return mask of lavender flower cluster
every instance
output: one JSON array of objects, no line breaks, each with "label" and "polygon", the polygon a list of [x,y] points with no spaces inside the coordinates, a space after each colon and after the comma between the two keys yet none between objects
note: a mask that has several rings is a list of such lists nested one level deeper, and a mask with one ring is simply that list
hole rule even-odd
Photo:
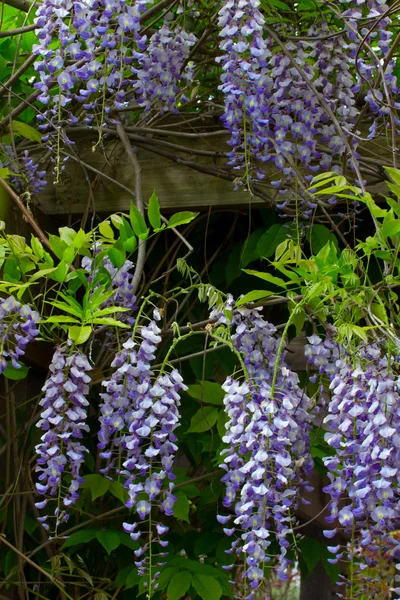
[{"label": "lavender flower cluster", "polygon": [[[45,0],[39,7],[34,21],[38,28],[37,33],[40,42],[33,46],[33,53],[40,57],[34,65],[40,80],[34,86],[41,91],[38,100],[50,108],[41,116],[42,124],[39,128],[44,132],[48,130],[50,123],[60,124],[65,121],[75,125],[79,119],[67,109],[72,100],[80,102],[85,110],[85,123],[91,124],[95,117],[95,109],[101,105],[106,114],[110,109],[103,104],[105,94],[115,95],[119,102],[126,82],[124,72],[132,61],[130,46],[134,43],[140,48],[145,48],[146,37],[140,36],[140,15],[152,0],[137,0],[132,6],[121,0],[106,0],[83,2],[68,0]],[[59,94],[51,95],[50,90],[57,83],[59,87]],[[53,43],[55,38],[60,43],[55,47]]]},{"label": "lavender flower cluster", "polygon": [[[390,21],[389,17],[381,18],[389,9],[381,0],[373,0],[363,7],[364,0],[348,3],[351,7],[342,14],[346,26],[345,33],[339,35],[325,22],[310,27],[307,40],[296,40],[296,31],[285,25],[276,25],[275,32],[284,34],[284,39],[292,33],[292,39],[282,42],[283,48],[268,36],[264,38],[265,19],[260,9],[260,0],[227,0],[219,11],[219,20],[222,56],[216,59],[222,66],[221,89],[225,99],[225,108],[222,120],[232,136],[228,144],[233,148],[228,154],[230,166],[240,171],[246,165],[247,186],[254,179],[265,179],[264,163],[273,162],[280,175],[270,183],[282,199],[277,206],[282,210],[299,201],[304,218],[310,218],[316,206],[313,201],[298,197],[295,184],[297,163],[306,168],[305,182],[311,181],[313,174],[321,170],[329,170],[342,173],[341,158],[345,150],[345,137],[349,139],[354,152],[348,164],[354,170],[357,157],[357,138],[352,135],[360,113],[355,97],[365,83],[373,87],[381,68],[380,64],[389,51],[390,32],[386,29]],[[371,59],[369,49],[363,48],[355,71],[355,60],[360,42],[368,31],[363,25],[365,18],[370,19],[371,39],[379,37],[379,55]],[[378,89],[368,90],[365,100],[376,115],[388,115],[388,103]],[[389,60],[384,69],[385,88],[391,104],[398,90],[393,72],[393,61]],[[342,130],[341,136],[325,107],[330,108]],[[371,137],[375,135],[377,124],[376,119],[371,129]],[[320,150],[320,144],[326,144],[327,151]],[[318,93],[310,89],[310,80]],[[336,204],[333,196],[328,203]]]},{"label": "lavender flower cluster", "polygon": [[193,68],[188,64],[184,69],[184,65],[188,58],[191,47],[195,44],[196,38],[192,33],[188,34],[184,29],[178,28],[171,30],[167,22],[162,27],[151,36],[148,46],[144,52],[135,54],[140,66],[136,69],[132,67],[132,71],[137,77],[137,81],[133,82],[133,87],[136,91],[138,103],[148,111],[153,107],[159,110],[161,114],[168,111],[178,113],[176,106],[178,96],[181,103],[188,100],[181,92],[178,84],[182,81],[190,82],[193,76]]},{"label": "lavender flower cluster", "polygon": [[221,453],[225,456],[221,467],[227,472],[221,480],[227,485],[223,505],[232,508],[233,515],[217,517],[220,523],[227,524],[233,519],[233,524],[223,529],[226,534],[235,538],[228,553],[243,554],[246,566],[243,577],[249,582],[253,591],[245,597],[249,600],[255,596],[255,590],[264,579],[264,568],[274,557],[271,545],[274,540],[279,544],[278,574],[281,579],[287,579],[287,569],[292,561],[286,556],[291,543],[289,539],[295,535],[293,530],[299,487],[309,488],[305,475],[311,472],[313,463],[308,451],[310,424],[310,400],[300,387],[297,375],[290,370],[281,355],[276,365],[280,344],[275,327],[264,320],[259,309],[235,309],[231,323],[227,323],[226,317],[219,318],[219,322],[226,322],[230,327],[233,344],[242,357],[246,376],[244,382],[229,377],[223,385],[225,392],[224,405],[229,419],[226,425],[227,432],[223,439],[228,448]]},{"label": "lavender flower cluster", "polygon": [[10,360],[13,367],[17,369],[21,366],[19,362],[20,358],[25,354],[27,344],[35,340],[39,333],[37,325],[40,319],[39,313],[31,309],[30,305],[22,305],[14,296],[10,296],[0,302],[0,374],[4,372],[7,367],[7,361]]},{"label": "lavender flower cluster", "polygon": [[[43,388],[44,395],[39,403],[43,410],[37,426],[44,432],[40,443],[35,447],[38,456],[36,470],[39,474],[36,488],[39,494],[47,497],[35,505],[42,510],[52,498],[57,505],[52,515],[47,515],[39,519],[45,529],[56,533],[59,525],[66,522],[69,518],[68,507],[74,504],[79,496],[78,488],[85,481],[80,474],[80,469],[84,459],[84,454],[87,450],[81,441],[84,432],[90,431],[86,421],[88,401],[86,397],[89,390],[90,377],[88,373],[91,367],[85,355],[81,353],[73,352],[71,347],[65,346],[56,349],[49,368],[50,374]],[[51,527],[48,521],[54,521]]]},{"label": "lavender flower cluster", "polygon": [[39,166],[30,156],[28,150],[24,150],[23,155],[17,160],[12,147],[5,144],[0,144],[0,149],[4,155],[3,160],[0,161],[0,166],[8,168],[16,176],[11,176],[11,180],[18,192],[22,194],[28,190],[32,194],[37,194],[41,192],[47,183],[45,179],[46,171],[39,170]]},{"label": "lavender flower cluster", "polygon": [[349,560],[352,564],[353,580],[346,583],[353,586],[356,580],[361,593],[379,583],[363,576],[366,567],[376,567],[379,554],[390,553],[396,557],[400,556],[400,545],[390,534],[400,526],[400,507],[398,490],[400,481],[399,461],[400,457],[400,419],[398,412],[400,397],[400,379],[396,369],[397,363],[382,341],[360,345],[355,356],[336,343],[333,328],[324,339],[315,335],[311,336],[305,350],[308,361],[318,367],[320,373],[327,376],[329,389],[323,385],[321,391],[324,400],[330,398],[324,423],[326,429],[325,440],[334,450],[334,455],[323,459],[330,482],[324,489],[330,498],[328,522],[334,524],[334,529],[328,529],[324,532],[327,538],[333,538],[340,529],[352,539],[352,546],[343,545],[329,546],[332,556],[329,562],[336,563],[340,560]]},{"label": "lavender flower cluster", "polygon": [[[101,472],[110,477],[112,473],[123,478],[128,494],[127,507],[135,509],[140,521],[149,523],[146,535],[151,535],[135,553],[135,562],[140,574],[149,573],[151,584],[155,586],[159,571],[153,572],[154,567],[160,566],[160,561],[165,554],[162,550],[168,543],[159,537],[169,529],[163,523],[151,521],[151,507],[156,507],[167,516],[171,516],[176,498],[173,493],[175,475],[172,470],[174,455],[177,449],[174,431],[179,424],[180,391],[187,389],[178,371],[155,375],[151,368],[157,346],[161,342],[160,329],[157,324],[160,319],[160,313],[155,308],[151,322],[140,329],[140,345],[133,338],[126,341],[112,363],[115,370],[110,379],[103,382],[106,391],[102,394],[99,439],[100,456],[108,462]],[[146,534],[135,524],[124,523],[124,528],[135,541]],[[148,553],[149,545],[156,543],[161,547],[161,551]],[[156,566],[152,561],[156,557]]]}]

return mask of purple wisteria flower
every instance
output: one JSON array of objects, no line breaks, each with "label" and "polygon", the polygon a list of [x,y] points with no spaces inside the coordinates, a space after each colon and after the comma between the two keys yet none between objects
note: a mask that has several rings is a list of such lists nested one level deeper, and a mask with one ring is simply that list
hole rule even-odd
[{"label": "purple wisteria flower", "polygon": [[[174,369],[169,373],[154,374],[151,364],[154,360],[157,347],[161,341],[160,330],[157,324],[161,317],[156,308],[149,324],[140,328],[140,334],[126,341],[112,363],[115,370],[110,379],[103,382],[106,391],[102,395],[99,438],[100,456],[108,462],[101,472],[110,477],[113,472],[124,479],[128,495],[126,506],[135,510],[140,522],[147,521],[152,507],[156,507],[168,516],[172,515],[176,498],[173,494],[174,482],[173,465],[174,455],[177,449],[174,431],[179,424],[180,391],[187,389],[178,371]],[[168,544],[159,537],[169,529],[160,523],[154,522],[155,534],[135,554],[140,560],[134,562],[142,575],[151,567],[147,553],[147,544],[156,543],[163,548]],[[136,540],[145,535],[135,524],[124,523],[124,529]],[[155,583],[154,574],[150,573],[151,581]]]},{"label": "purple wisteria flower", "polygon": [[153,107],[159,110],[161,114],[168,111],[178,113],[176,106],[177,101],[183,102],[188,101],[186,97],[180,93],[179,83],[183,81],[189,82],[193,75],[193,68],[188,64],[184,69],[184,63],[188,59],[191,47],[195,44],[196,38],[192,33],[188,34],[183,28],[172,29],[166,22],[160,29],[151,36],[148,46],[144,52],[136,54],[140,68],[131,67],[138,80],[133,84],[137,97],[138,103],[148,111]]},{"label": "purple wisteria flower", "polygon": [[4,157],[0,162],[0,166],[5,167],[17,175],[11,176],[11,180],[20,194],[28,191],[32,194],[37,194],[41,192],[47,183],[45,179],[46,171],[39,170],[39,165],[31,157],[28,150],[24,151],[17,161],[12,147],[5,144],[0,144],[0,151],[4,152]]},{"label": "purple wisteria flower", "polygon": [[25,354],[27,344],[35,340],[39,334],[39,330],[37,325],[40,319],[39,313],[31,309],[30,305],[23,305],[12,296],[10,296],[6,299],[2,299],[0,303],[0,374],[4,372],[7,366],[7,360],[11,360],[12,366],[17,369],[21,366],[19,362],[20,358]]},{"label": "purple wisteria flower", "polygon": [[[51,373],[43,388],[44,396],[39,403],[43,410],[37,426],[44,432],[36,449],[38,457],[36,471],[39,475],[36,487],[39,494],[47,497],[37,504],[37,508],[44,508],[49,499],[57,503],[53,514],[39,518],[47,530],[57,532],[58,526],[69,519],[68,507],[76,502],[78,496],[78,488],[84,481],[79,471],[84,460],[84,454],[87,450],[81,441],[84,432],[90,431],[86,421],[88,401],[86,397],[89,390],[90,377],[88,373],[91,367],[85,355],[73,351],[69,346],[56,348],[49,369]],[[69,486],[65,481],[65,475],[68,475]],[[54,525],[49,525],[48,521],[54,521]]]},{"label": "purple wisteria flower", "polygon": [[393,553],[399,551],[398,544],[390,534],[400,526],[399,486],[400,478],[399,462],[400,454],[400,418],[397,411],[400,401],[400,380],[396,370],[397,365],[381,341],[369,344],[361,343],[357,351],[357,358],[344,352],[336,362],[337,370],[330,383],[331,398],[324,422],[328,431],[325,435],[325,440],[336,453],[323,459],[330,482],[323,490],[330,495],[329,516],[326,521],[338,523],[345,533],[352,535],[361,535],[359,544],[349,550],[343,547],[330,562],[337,562],[345,551],[355,558],[361,568],[372,565],[374,559],[363,552],[364,548],[370,548],[374,540]]},{"label": "purple wisteria flower", "polygon": [[[226,535],[235,536],[230,552],[238,554],[244,553],[247,568],[244,575],[252,588],[257,588],[263,579],[263,569],[272,557],[271,543],[276,540],[280,548],[278,559],[278,574],[281,579],[287,578],[287,568],[291,562],[287,555],[293,533],[298,487],[306,484],[304,473],[310,473],[313,465],[308,449],[311,424],[309,410],[311,406],[309,399],[299,386],[298,377],[286,365],[282,355],[276,364],[280,340],[274,327],[263,319],[260,309],[234,309],[231,324],[224,315],[218,322],[229,324],[234,346],[243,358],[246,376],[242,382],[229,377],[223,385],[225,393],[224,404],[228,419],[224,441],[228,448],[222,452],[225,461],[221,466],[226,472],[222,479],[227,488],[223,502],[224,507],[231,507],[234,513],[232,526],[224,529]],[[221,514],[217,519],[224,524],[231,520]]]}]

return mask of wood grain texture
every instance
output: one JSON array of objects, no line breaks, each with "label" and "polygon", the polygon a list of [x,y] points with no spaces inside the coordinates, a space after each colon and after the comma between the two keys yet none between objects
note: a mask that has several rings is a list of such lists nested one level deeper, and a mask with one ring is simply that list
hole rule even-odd
[{"label": "wood grain texture", "polygon": [[[143,196],[146,201],[155,190],[159,197],[162,210],[203,209],[234,206],[265,205],[266,201],[273,203],[277,192],[268,185],[269,180],[280,175],[272,162],[262,166],[267,172],[261,188],[266,197],[251,196],[247,191],[235,191],[235,183],[226,179],[227,173],[227,160],[223,153],[229,152],[228,136],[220,135],[216,137],[204,138],[194,136],[186,138],[164,135],[167,131],[157,138],[143,131],[137,133],[138,139],[145,140],[138,155],[143,175]],[[75,160],[69,159],[66,164],[60,183],[53,184],[49,170],[49,183],[41,194],[37,197],[39,206],[46,214],[83,214],[88,204],[89,182],[95,199],[95,210],[100,213],[127,212],[132,196],[128,191],[89,170],[85,170]],[[120,142],[115,139],[107,140],[93,152],[92,149],[96,134],[92,131],[85,135],[77,133],[71,136],[75,141],[73,152],[83,161],[131,190],[135,187],[131,164]],[[360,149],[366,168],[374,170],[380,176],[374,176],[368,171],[365,176],[368,191],[373,194],[387,194],[388,190],[384,180],[383,164],[390,165],[391,152],[389,146],[383,142],[362,142]],[[174,155],[178,160],[195,162],[201,168],[213,170],[212,176],[176,162],[165,156],[169,153]],[[135,145],[135,131],[131,134],[131,143]],[[151,151],[151,146],[165,155],[160,155]],[[200,156],[196,152],[205,153]]]}]

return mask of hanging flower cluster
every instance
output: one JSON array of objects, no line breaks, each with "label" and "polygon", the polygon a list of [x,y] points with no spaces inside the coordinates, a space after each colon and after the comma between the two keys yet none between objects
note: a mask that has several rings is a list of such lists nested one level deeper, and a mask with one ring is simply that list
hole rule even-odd
[{"label": "hanging flower cluster", "polygon": [[[271,545],[275,539],[279,546],[278,574],[281,579],[287,579],[287,569],[291,562],[286,555],[291,543],[289,536],[294,536],[293,528],[300,486],[308,487],[303,474],[311,472],[313,462],[308,452],[310,424],[310,401],[298,384],[298,377],[286,366],[283,355],[278,357],[281,340],[276,335],[276,328],[263,319],[258,308],[235,310],[230,324],[233,344],[242,358],[246,377],[244,382],[229,377],[223,386],[226,393],[224,403],[229,420],[226,425],[227,433],[222,440],[227,446],[222,467],[226,472],[222,480],[227,487],[223,503],[225,507],[232,507],[234,515],[218,517],[219,522],[226,524],[233,518],[233,525],[224,529],[226,534],[235,537],[230,552],[239,555],[243,554],[246,566],[244,576],[252,588],[257,588],[264,579],[264,568],[274,557]],[[246,598],[254,598],[253,592]],[[219,322],[227,321],[224,316]]]},{"label": "hanging flower cluster", "polygon": [[[145,47],[146,37],[140,37],[140,16],[152,0],[137,0],[132,6],[121,0],[105,0],[85,2],[75,2],[71,0],[45,0],[39,7],[34,21],[38,28],[37,33],[40,42],[33,47],[33,52],[41,58],[34,64],[41,80],[33,85],[41,91],[38,100],[50,108],[40,118],[43,122],[39,129],[47,131],[51,122],[58,124],[65,122],[74,124],[79,120],[67,109],[73,99],[82,104],[85,111],[85,121],[88,125],[93,122],[98,107],[106,113],[110,110],[104,103],[104,95],[116,96],[117,101],[121,100],[117,95],[126,84],[124,71],[132,62],[132,48],[133,41],[140,49]],[[51,96],[50,90],[57,82],[59,93]],[[53,41],[58,38],[59,43],[55,48]],[[104,116],[99,125],[104,124]]]},{"label": "hanging flower cluster", "polygon": [[[356,363],[347,356],[336,361],[337,372],[330,385],[332,397],[329,406],[329,413],[324,421],[329,430],[324,439],[335,451],[335,455],[324,459],[330,481],[324,490],[331,496],[329,521],[337,523],[347,533],[362,532],[361,547],[365,548],[373,544],[372,540],[383,537],[389,543],[396,542],[388,535],[400,525],[398,487],[400,480],[399,464],[400,452],[400,418],[398,414],[400,382],[394,363],[389,362],[387,355],[382,356],[380,343],[361,346]],[[337,561],[343,556],[343,548],[334,548]]]},{"label": "hanging flower cluster", "polygon": [[132,72],[137,76],[137,81],[133,82],[133,87],[136,91],[138,103],[148,111],[153,107],[159,110],[161,114],[168,111],[177,113],[176,103],[178,96],[181,103],[186,102],[187,98],[180,92],[179,84],[182,80],[190,82],[193,76],[193,68],[189,65],[184,68],[185,63],[189,56],[191,47],[195,44],[196,38],[193,34],[189,34],[182,28],[171,29],[166,22],[161,28],[151,36],[148,46],[144,52],[135,54],[140,66],[138,69],[132,68]]},{"label": "hanging flower cluster", "polygon": [[12,182],[20,193],[24,192],[28,190],[31,194],[39,194],[44,188],[47,182],[45,181],[46,171],[39,170],[39,165],[31,158],[28,150],[24,150],[23,155],[17,160],[12,147],[5,144],[0,144],[0,151],[4,154],[0,163],[0,167],[5,167],[17,175],[11,177]]},{"label": "hanging flower cluster", "polygon": [[[80,469],[84,459],[84,454],[87,450],[81,441],[84,432],[90,431],[86,421],[88,401],[86,397],[89,390],[90,377],[88,373],[91,367],[85,355],[74,351],[68,346],[56,348],[49,369],[51,373],[43,388],[44,396],[39,403],[43,410],[37,426],[44,432],[36,449],[38,457],[36,470],[39,474],[36,486],[38,493],[47,497],[35,505],[42,510],[51,498],[57,505],[53,514],[39,518],[47,530],[56,532],[59,525],[67,521],[69,517],[67,510],[78,498],[78,488],[84,481],[80,474]],[[49,520],[54,521],[54,525],[49,526]]]},{"label": "hanging flower cluster", "polygon": [[25,354],[26,347],[28,343],[34,341],[39,334],[39,330],[37,326],[40,319],[39,313],[31,309],[30,305],[23,305],[12,296],[0,302],[0,374],[4,372],[7,367],[7,361],[10,360],[13,367],[17,369],[21,366],[19,362],[20,358]]},{"label": "hanging flower cluster", "polygon": [[330,383],[337,373],[338,369],[336,365],[336,362],[340,356],[345,354],[343,349],[339,346],[335,340],[335,329],[329,328],[324,339],[315,334],[307,338],[309,343],[305,345],[304,352],[308,363],[316,368],[319,374],[310,375],[310,382],[315,383],[318,379],[319,385],[317,396],[317,403],[314,410],[315,414],[321,411],[319,410],[326,407],[329,401],[330,396],[329,387]]},{"label": "hanging flower cluster", "polygon": [[156,323],[161,319],[157,308],[150,323],[140,329],[140,345],[131,339],[124,343],[111,365],[116,369],[110,379],[103,382],[106,392],[102,394],[99,440],[100,456],[108,461],[102,472],[108,476],[113,473],[124,480],[124,486],[128,492],[127,508],[134,508],[141,522],[148,525],[146,533],[136,524],[124,523],[124,528],[134,540],[143,537],[143,545],[135,553],[137,559],[135,563],[141,574],[149,572],[149,586],[155,585],[159,572],[153,573],[154,557],[158,566],[161,557],[166,553],[152,551],[147,553],[150,544],[157,543],[162,549],[168,544],[159,537],[169,529],[161,523],[152,521],[151,513],[152,507],[156,507],[168,516],[173,515],[173,506],[176,498],[173,494],[173,464],[174,454],[177,449],[174,431],[179,424],[179,392],[187,389],[178,371],[155,375],[151,368],[157,346],[161,342],[160,329]]},{"label": "hanging flower cluster", "polygon": [[[310,218],[316,206],[312,200],[299,195],[295,183],[298,165],[303,167],[305,182],[311,181],[313,174],[323,169],[342,173],[341,161],[346,149],[346,137],[351,142],[352,156],[348,157],[348,166],[354,170],[357,158],[358,139],[352,135],[360,113],[355,96],[366,83],[375,85],[382,70],[380,63],[389,50],[390,33],[385,29],[391,21],[388,17],[382,18],[388,9],[387,5],[377,0],[361,8],[362,2],[351,2],[348,10],[342,15],[346,25],[346,32],[340,35],[325,22],[310,27],[305,40],[296,40],[296,29],[281,23],[274,27],[275,33],[282,36],[279,44],[269,36],[264,37],[265,19],[260,9],[260,0],[231,0],[224,3],[219,13],[219,20],[222,56],[216,60],[222,64],[221,89],[225,99],[225,111],[221,118],[231,135],[230,145],[234,148],[228,153],[230,165],[237,169],[246,168],[247,185],[251,185],[252,178],[265,179],[263,163],[272,162],[281,175],[270,183],[283,198],[277,208],[284,209],[295,204],[301,209],[303,217]],[[365,18],[370,18],[371,38],[379,37],[379,54],[371,59],[370,47],[362,49],[356,70],[355,60],[360,43],[368,31],[363,25]],[[376,115],[389,114],[389,109],[380,91],[372,89],[367,92],[366,101]],[[384,79],[388,96],[392,97],[397,93],[396,80],[392,73],[393,65],[391,60],[384,66]],[[371,128],[371,137],[376,133],[377,121]],[[334,113],[336,124],[332,118],[327,107]],[[326,151],[320,150],[319,144],[325,144]],[[333,196],[328,202],[332,204],[336,202]]]}]

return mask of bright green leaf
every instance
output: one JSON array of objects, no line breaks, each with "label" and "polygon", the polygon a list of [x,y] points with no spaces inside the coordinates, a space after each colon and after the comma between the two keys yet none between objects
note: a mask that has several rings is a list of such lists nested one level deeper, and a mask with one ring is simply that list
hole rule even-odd
[{"label": "bright green leaf", "polygon": [[143,217],[135,205],[131,201],[130,208],[130,220],[133,231],[139,238],[142,235],[148,235],[148,230],[147,226]]},{"label": "bright green leaf", "polygon": [[108,239],[114,239],[114,231],[107,220],[100,223],[99,228],[100,234],[104,237]]},{"label": "bright green leaf", "polygon": [[240,306],[248,303],[257,301],[268,297],[272,295],[274,295],[273,292],[265,290],[254,290],[246,294],[236,302],[236,306]]},{"label": "bright green leaf", "polygon": [[155,191],[154,191],[149,200],[148,207],[148,219],[154,230],[160,228],[161,224],[161,218],[159,201]]},{"label": "bright green leaf", "polygon": [[182,211],[184,212],[177,213],[171,216],[168,223],[167,227],[169,228],[173,228],[189,223],[197,217],[199,213],[192,212],[188,211]]},{"label": "bright green leaf", "polygon": [[274,255],[276,248],[283,242],[287,239],[288,231],[282,224],[274,224],[261,236],[258,242],[257,247],[257,253],[260,258],[268,258]]},{"label": "bright green leaf", "polygon": [[77,344],[82,344],[87,341],[91,334],[92,329],[91,326],[71,326],[68,331],[68,335],[71,340]]},{"label": "bright green leaf", "polygon": [[287,283],[282,279],[271,275],[268,273],[264,272],[260,272],[252,270],[243,269],[244,272],[249,275],[252,275],[269,282],[273,284],[274,285],[285,288],[287,287]]},{"label": "bright green leaf", "polygon": [[117,240],[113,247],[108,250],[108,256],[113,265],[119,269],[123,266],[126,260],[126,253],[121,241]]}]

